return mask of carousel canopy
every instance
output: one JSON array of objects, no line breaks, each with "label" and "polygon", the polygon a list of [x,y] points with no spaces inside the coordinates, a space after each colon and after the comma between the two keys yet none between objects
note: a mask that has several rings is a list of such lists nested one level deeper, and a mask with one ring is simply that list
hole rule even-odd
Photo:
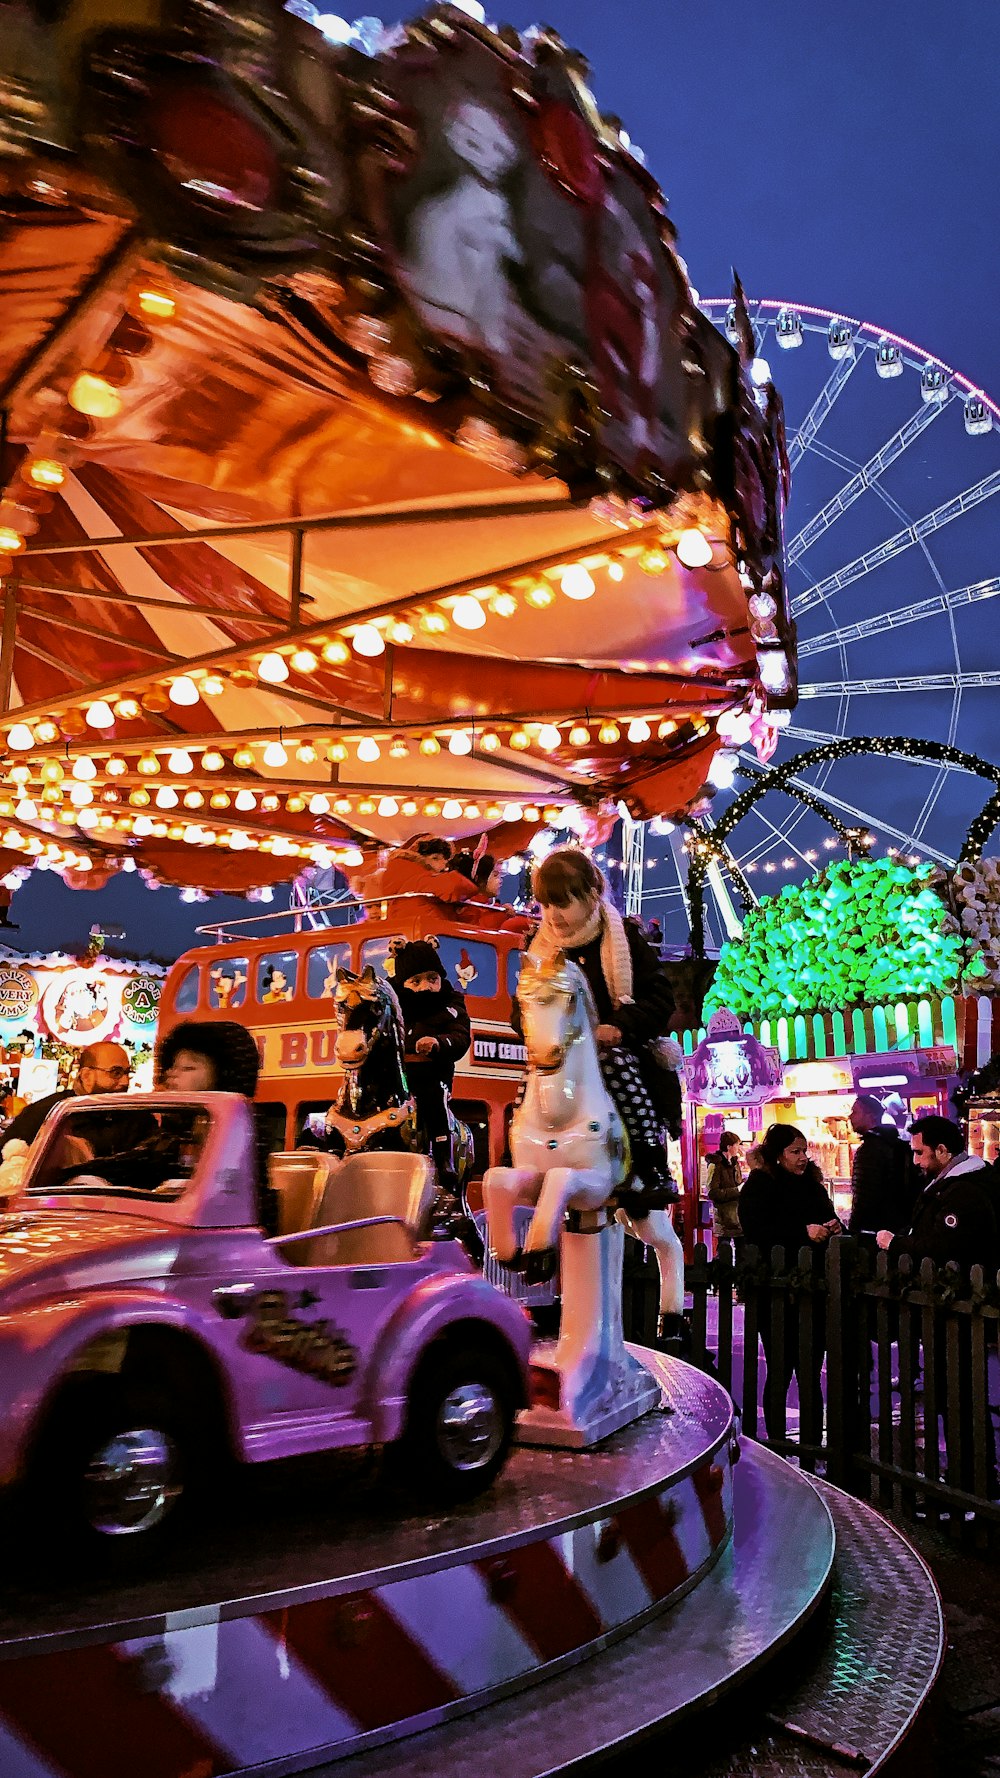
[{"label": "carousel canopy", "polygon": [[581,63],[550,31],[495,30],[444,4],[406,28],[329,44],[307,6],[116,4],[61,7],[7,7],[0,74],[0,454],[3,599],[0,842],[6,859],[43,858],[78,881],[98,881],[127,859],[165,880],[237,892],[351,856],[360,841],[499,830],[493,849],[514,849],[531,820],[575,821],[586,834],[621,802],[637,817],[685,814],[704,800],[720,736],[755,738],[765,754],[795,693],[795,655],[780,565],[783,447],[780,404],[771,384],[753,384],[752,335],[738,288],[727,342],[698,311],[660,191],[591,98]]}]

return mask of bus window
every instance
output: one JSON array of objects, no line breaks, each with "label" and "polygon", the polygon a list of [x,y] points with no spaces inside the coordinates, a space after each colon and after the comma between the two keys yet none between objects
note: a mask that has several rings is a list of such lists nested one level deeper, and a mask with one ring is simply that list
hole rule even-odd
[{"label": "bus window", "polygon": [[306,992],[310,999],[332,998],[335,990],[337,968],[350,968],[350,944],[342,943],[318,945],[311,948],[307,954]]},{"label": "bus window", "polygon": [[256,998],[263,1005],[285,1003],[292,1000],[296,989],[298,958],[294,950],[263,955],[257,962]]},{"label": "bus window", "polygon": [[474,1149],[473,1172],[480,1177],[491,1166],[489,1132],[489,1108],[485,1101],[454,1099],[451,1107],[456,1117],[468,1126],[473,1136]]},{"label": "bus window", "polygon": [[361,951],[361,967],[372,966],[379,976],[392,982],[394,978],[392,968],[386,969],[386,963],[394,942],[391,936],[364,941]]},{"label": "bus window", "polygon": [[330,1105],[330,1099],[320,1101],[302,1102],[295,1109],[295,1146],[308,1146],[323,1142],[325,1137],[325,1118]]},{"label": "bus window", "polygon": [[520,950],[511,950],[508,955],[507,964],[507,990],[512,1000],[515,996],[522,966],[524,953]]},{"label": "bus window", "polygon": [[210,968],[209,991],[209,1005],[214,1010],[228,1011],[240,1007],[245,1003],[248,974],[248,961],[246,957],[228,959],[224,962],[214,965]]},{"label": "bus window", "polygon": [[186,1013],[194,1011],[197,1007],[199,998],[199,977],[200,973],[198,965],[192,965],[185,974],[178,987],[174,1003],[174,1009],[179,1013]]},{"label": "bus window", "polygon": [[439,951],[447,978],[464,993],[475,997],[493,999],[498,991],[498,959],[495,947],[491,944],[468,939],[464,940],[445,934],[439,937]]}]

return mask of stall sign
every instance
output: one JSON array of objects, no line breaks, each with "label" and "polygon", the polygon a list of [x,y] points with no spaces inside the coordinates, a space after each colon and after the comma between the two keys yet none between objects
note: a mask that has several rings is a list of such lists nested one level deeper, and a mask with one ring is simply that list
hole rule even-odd
[{"label": "stall sign", "polygon": [[811,1094],[828,1094],[853,1091],[855,1084],[851,1066],[851,1058],[844,1057],[835,1061],[821,1061],[804,1063],[784,1068],[784,1081],[786,1092],[792,1096]]},{"label": "stall sign", "polygon": [[28,1016],[38,1001],[38,987],[33,977],[26,969],[0,965],[0,1021],[21,1022]]},{"label": "stall sign", "polygon": [[765,1103],[781,1096],[783,1091],[781,1058],[777,1049],[763,1045],[753,1034],[743,1032],[739,1018],[727,1009],[718,1009],[710,1018],[705,1039],[684,1062],[683,1069],[689,1098],[703,1106],[736,1107]]},{"label": "stall sign", "polygon": [[[154,1025],[157,1019],[162,983],[156,978],[142,973],[126,980],[122,993],[121,1004],[123,1017],[136,1026]],[[2,982],[0,982],[0,997],[2,997]]]},{"label": "stall sign", "polygon": [[476,1029],[473,1033],[471,1058],[473,1063],[485,1067],[495,1066],[514,1069],[523,1069],[527,1062],[527,1052],[525,1044],[517,1039],[513,1031],[488,1031]]},{"label": "stall sign", "polygon": [[955,1074],[959,1068],[955,1048],[949,1045],[939,1045],[932,1048],[890,1052],[878,1055],[854,1056],[850,1058],[854,1087],[861,1091],[869,1091],[883,1087],[909,1088],[912,1092],[918,1083]]},{"label": "stall sign", "polygon": [[106,1040],[116,1027],[121,1013],[122,995],[120,979],[91,970],[59,971],[49,983],[42,996],[41,1009],[48,1031],[67,1045],[81,1047]]}]

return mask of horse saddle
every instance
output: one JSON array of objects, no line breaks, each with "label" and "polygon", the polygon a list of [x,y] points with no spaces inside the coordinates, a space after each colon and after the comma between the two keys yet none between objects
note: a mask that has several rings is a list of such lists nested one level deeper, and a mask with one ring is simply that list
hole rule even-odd
[{"label": "horse saddle", "polygon": [[342,1139],[347,1154],[358,1153],[370,1144],[375,1137],[388,1130],[399,1130],[405,1126],[413,1111],[413,1100],[407,1100],[401,1105],[388,1108],[364,1118],[354,1118],[346,1116],[332,1108],[327,1113],[325,1122],[328,1133],[336,1132]]}]

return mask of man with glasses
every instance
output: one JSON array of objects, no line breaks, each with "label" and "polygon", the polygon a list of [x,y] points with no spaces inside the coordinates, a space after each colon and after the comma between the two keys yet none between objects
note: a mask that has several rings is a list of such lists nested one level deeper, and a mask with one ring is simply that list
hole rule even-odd
[{"label": "man with glasses", "polygon": [[99,1095],[127,1091],[130,1075],[130,1059],[127,1051],[118,1043],[102,1042],[87,1047],[80,1054],[76,1075],[71,1087],[49,1095],[25,1107],[12,1122],[2,1137],[3,1146],[16,1139],[32,1144],[52,1108],[70,1096]]}]

